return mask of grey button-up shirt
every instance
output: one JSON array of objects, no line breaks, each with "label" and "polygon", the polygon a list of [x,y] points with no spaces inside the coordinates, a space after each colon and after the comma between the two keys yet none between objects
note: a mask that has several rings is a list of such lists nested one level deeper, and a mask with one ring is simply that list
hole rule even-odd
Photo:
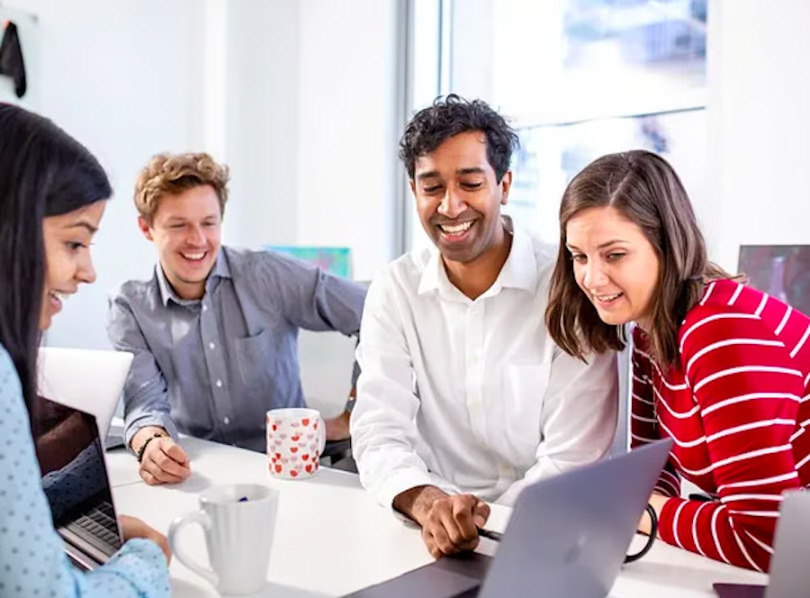
[{"label": "grey button-up shirt", "polygon": [[246,251],[222,246],[201,300],[183,300],[174,293],[158,264],[151,280],[125,282],[109,299],[108,335],[116,349],[133,352],[135,356],[124,390],[126,446],[139,428],[151,425],[161,426],[174,436],[179,432],[260,451],[265,450],[265,412],[271,408],[305,406],[300,378],[298,358],[298,329],[339,331],[347,335],[357,335],[366,291],[361,285],[328,274],[314,266],[279,253]]}]

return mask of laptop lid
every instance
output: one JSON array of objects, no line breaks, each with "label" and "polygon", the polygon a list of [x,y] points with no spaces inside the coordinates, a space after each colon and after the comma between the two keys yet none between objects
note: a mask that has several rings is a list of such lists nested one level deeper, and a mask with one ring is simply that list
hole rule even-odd
[{"label": "laptop lid", "polygon": [[84,568],[93,568],[109,559],[123,545],[118,525],[97,424],[94,415],[40,397],[37,407],[35,448],[42,475],[42,485],[51,510],[55,528],[64,541],[66,551],[75,563]]},{"label": "laptop lid", "polygon": [[647,502],[672,447],[672,441],[668,439],[653,443],[616,457],[603,460],[538,482],[524,489],[518,498],[504,535],[479,594],[479,598],[494,598],[537,595],[539,589],[546,596],[576,596],[580,598],[605,598],[613,585]]},{"label": "laptop lid", "polygon": [[807,544],[810,537],[810,492],[804,491],[785,492],[780,511],[780,518],[776,529],[774,549],[770,570],[770,577],[765,598],[806,598],[810,593],[810,570],[807,566]]},{"label": "laptop lid", "polygon": [[38,380],[39,394],[60,403],[92,414],[97,420],[102,438],[107,434],[133,359],[133,354],[128,352],[45,347],[39,349],[38,364]]}]

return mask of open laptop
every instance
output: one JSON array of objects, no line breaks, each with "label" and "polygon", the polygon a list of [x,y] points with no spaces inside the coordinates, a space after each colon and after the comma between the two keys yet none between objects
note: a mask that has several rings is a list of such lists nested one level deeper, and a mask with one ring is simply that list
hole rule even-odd
[{"label": "open laptop", "polygon": [[650,495],[672,447],[672,441],[668,439],[650,444],[625,454],[573,470],[528,486],[519,496],[495,556],[491,558],[476,553],[465,558],[446,558],[386,582],[351,594],[352,598],[394,598],[412,596],[423,598],[498,598],[516,596],[575,596],[579,598],[605,598],[613,585]]},{"label": "open laptop", "polygon": [[63,540],[66,552],[74,564],[84,569],[92,569],[107,561],[123,544],[114,507],[96,418],[91,414],[40,397],[36,412],[36,452],[42,475],[42,485],[52,513],[55,528]]},{"label": "open laptop", "polygon": [[38,364],[38,382],[39,394],[65,405],[88,412],[95,416],[102,438],[108,433],[113,416],[133,359],[133,354],[128,352],[48,347],[43,347],[39,349]]},{"label": "open laptop", "polygon": [[810,594],[810,571],[806,563],[807,542],[810,537],[810,491],[794,491],[785,494],[781,505],[779,521],[777,525],[768,586],[741,584],[718,583],[713,585],[720,598],[807,598]]}]

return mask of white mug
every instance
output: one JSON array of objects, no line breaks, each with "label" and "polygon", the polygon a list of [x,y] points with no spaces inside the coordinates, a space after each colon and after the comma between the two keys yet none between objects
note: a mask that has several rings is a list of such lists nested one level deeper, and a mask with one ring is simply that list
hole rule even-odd
[{"label": "white mug", "polygon": [[324,421],[317,410],[306,408],[282,408],[266,411],[268,468],[272,476],[283,479],[302,479],[314,476],[319,469],[319,459],[324,450],[326,438]]},{"label": "white mug", "polygon": [[[233,484],[210,487],[199,496],[201,510],[184,514],[172,521],[168,534],[168,541],[172,551],[181,563],[205,579],[222,594],[251,594],[262,588],[266,581],[278,503],[278,492],[268,487],[256,484]],[[211,568],[199,565],[183,551],[176,540],[183,526],[191,523],[200,523],[204,529]]]}]

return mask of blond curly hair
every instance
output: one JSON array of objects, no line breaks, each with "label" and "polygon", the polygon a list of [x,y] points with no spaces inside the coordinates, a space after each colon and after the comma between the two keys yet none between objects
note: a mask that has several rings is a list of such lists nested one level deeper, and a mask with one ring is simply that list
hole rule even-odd
[{"label": "blond curly hair", "polygon": [[195,187],[209,184],[217,194],[222,215],[228,196],[227,184],[229,180],[229,171],[227,166],[219,164],[207,153],[188,153],[178,154],[162,153],[154,156],[138,175],[135,187],[134,202],[139,215],[150,224],[159,206],[161,197],[165,194],[178,194]]}]

